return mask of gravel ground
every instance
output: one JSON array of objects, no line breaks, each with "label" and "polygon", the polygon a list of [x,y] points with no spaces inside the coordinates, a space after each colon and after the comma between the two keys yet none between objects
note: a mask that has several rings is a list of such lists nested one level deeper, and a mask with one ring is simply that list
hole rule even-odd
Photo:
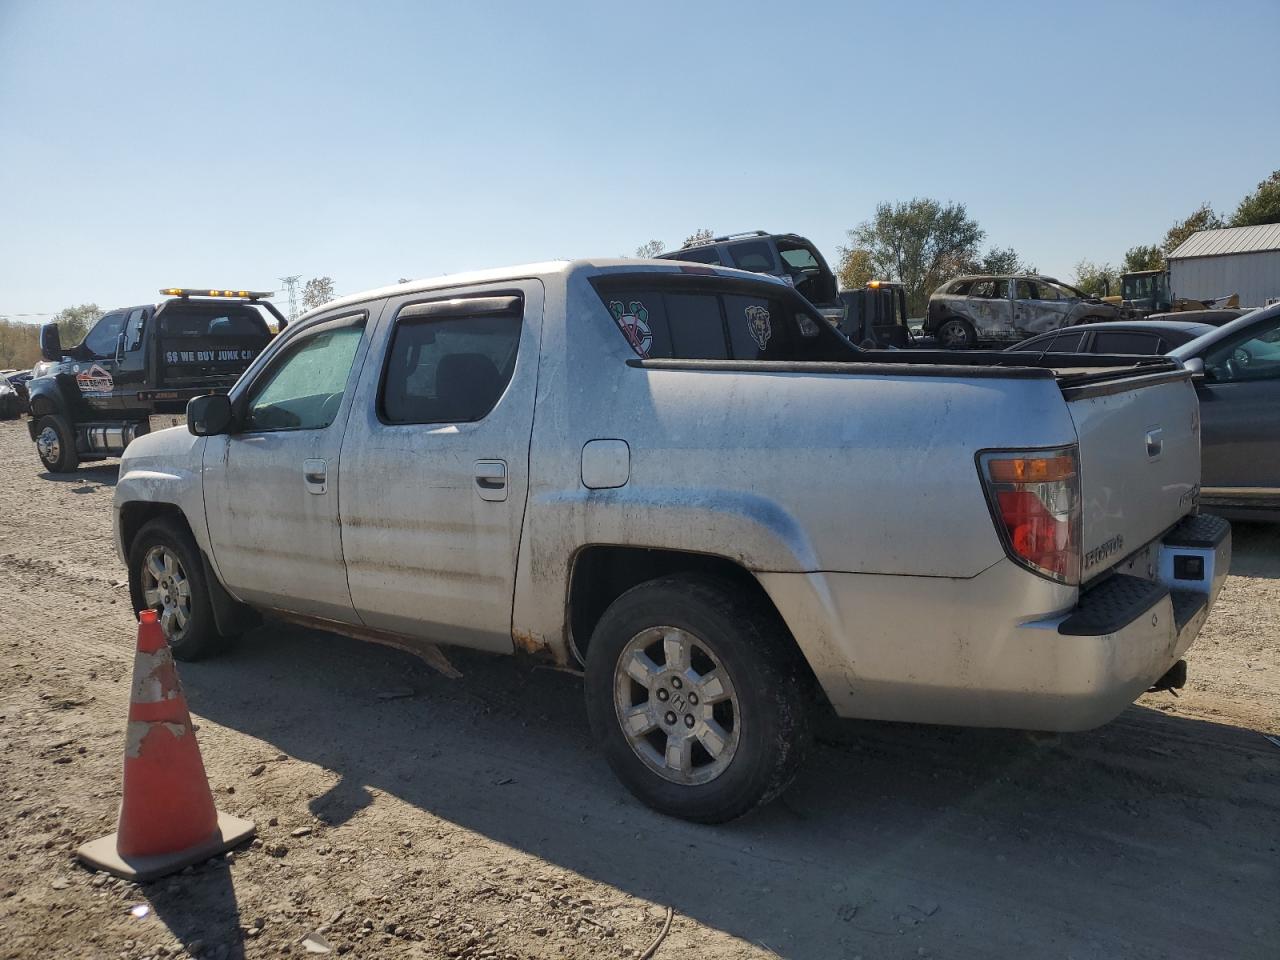
[{"label": "gravel ground", "polygon": [[246,636],[233,655],[181,669],[217,803],[225,811],[257,820],[261,841],[178,876],[140,887],[89,873],[71,859],[76,844],[113,830],[135,629],[110,537],[109,504],[117,466],[87,466],[70,478],[43,475],[22,423],[0,422],[0,701],[0,958],[310,957],[304,938],[348,957],[640,958],[674,915],[656,958],[1280,957],[1280,746],[1263,735],[1279,734],[1280,536],[1266,526],[1236,528],[1234,573],[1190,658],[1190,682],[1180,696],[1150,695],[1100,731],[1060,737],[871,723],[831,725],[796,785],[778,802],[732,825],[709,829],[663,819],[641,807],[614,781],[588,741],[578,679],[552,670],[524,670],[511,660],[451,652],[464,677],[451,682],[403,653],[273,623]]}]

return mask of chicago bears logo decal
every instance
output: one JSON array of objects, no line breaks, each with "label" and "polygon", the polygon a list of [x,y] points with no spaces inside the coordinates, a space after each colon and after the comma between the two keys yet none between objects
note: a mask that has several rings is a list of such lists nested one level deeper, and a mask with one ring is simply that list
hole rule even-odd
[{"label": "chicago bears logo decal", "polygon": [[768,309],[756,305],[746,307],[744,312],[751,337],[761,350],[765,350],[772,334],[770,313]]}]

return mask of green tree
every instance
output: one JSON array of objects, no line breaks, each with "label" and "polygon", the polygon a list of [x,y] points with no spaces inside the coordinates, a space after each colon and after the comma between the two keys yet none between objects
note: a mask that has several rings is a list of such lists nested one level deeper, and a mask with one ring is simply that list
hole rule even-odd
[{"label": "green tree", "polygon": [[1125,253],[1122,268],[1122,273],[1129,273],[1150,270],[1159,270],[1164,269],[1165,262],[1163,253],[1159,247],[1152,245],[1138,245],[1128,249]]},{"label": "green tree", "polygon": [[1269,177],[1259,183],[1257,189],[1243,198],[1229,222],[1229,226],[1246,226],[1276,223],[1280,223],[1280,169],[1271,173]]},{"label": "green tree", "polygon": [[54,315],[53,322],[58,325],[58,335],[65,344],[79,343],[102,315],[104,311],[95,303],[83,303],[76,307],[64,307]]},{"label": "green tree", "polygon": [[1217,229],[1226,225],[1223,220],[1206,201],[1185,219],[1177,222],[1168,230],[1161,246],[1162,252],[1167,255],[1193,234],[1204,230]]},{"label": "green tree", "polygon": [[985,255],[965,267],[965,272],[1005,275],[1032,274],[1037,272],[1034,265],[1023,262],[1013,247],[1005,248],[991,247]]},{"label": "green tree", "polygon": [[929,198],[914,198],[905,202],[878,204],[874,217],[848,232],[850,246],[840,249],[842,263],[849,251],[863,250],[867,252],[873,275],[902,282],[907,296],[909,316],[921,316],[926,309],[929,294],[942,282],[978,260],[978,250],[986,234],[968,214],[964,204],[940,202]]},{"label": "green tree", "polygon": [[1088,295],[1100,297],[1119,293],[1119,271],[1109,263],[1096,264],[1086,259],[1082,259],[1075,266],[1075,286]]},{"label": "green tree", "polygon": [[859,248],[841,248],[839,261],[836,272],[840,288],[846,290],[862,289],[870,280],[875,279],[875,272],[872,264],[870,251]]},{"label": "green tree", "polygon": [[662,241],[654,239],[636,248],[635,254],[636,258],[647,259],[660,257],[665,251],[665,245]]},{"label": "green tree", "polygon": [[329,276],[311,278],[305,285],[302,296],[302,305],[305,310],[310,310],[335,299],[334,282]]}]

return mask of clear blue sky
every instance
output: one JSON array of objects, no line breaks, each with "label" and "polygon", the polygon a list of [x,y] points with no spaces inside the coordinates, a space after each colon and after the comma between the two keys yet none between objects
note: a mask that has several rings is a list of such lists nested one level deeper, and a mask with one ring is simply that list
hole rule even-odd
[{"label": "clear blue sky", "polygon": [[893,3],[484,3],[65,2],[0,0],[0,315],[46,312],[88,300],[105,307],[153,300],[163,284],[202,284],[276,288],[278,276],[330,274],[341,294],[412,277],[547,258],[623,254],[652,237],[676,243],[695,228],[792,230],[811,237],[834,262],[847,229],[870,216],[877,201],[926,196],[963,201],[998,246],[1012,245],[1043,271],[1070,278],[1080,257],[1117,262],[1131,244],[1158,241],[1172,221],[1206,200],[1226,210],[1280,163],[1280,81],[1271,47],[1280,30],[1280,2],[1007,4]]}]

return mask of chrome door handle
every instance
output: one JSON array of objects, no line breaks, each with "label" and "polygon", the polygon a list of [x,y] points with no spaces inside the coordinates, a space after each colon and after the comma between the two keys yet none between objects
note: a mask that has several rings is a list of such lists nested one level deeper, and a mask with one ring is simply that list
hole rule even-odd
[{"label": "chrome door handle", "polygon": [[507,500],[507,466],[504,460],[478,460],[475,465],[474,481],[477,493],[483,500],[499,502]]},{"label": "chrome door handle", "polygon": [[303,463],[303,474],[306,487],[309,493],[316,494],[323,494],[327,492],[327,461],[323,459],[306,459]]}]

